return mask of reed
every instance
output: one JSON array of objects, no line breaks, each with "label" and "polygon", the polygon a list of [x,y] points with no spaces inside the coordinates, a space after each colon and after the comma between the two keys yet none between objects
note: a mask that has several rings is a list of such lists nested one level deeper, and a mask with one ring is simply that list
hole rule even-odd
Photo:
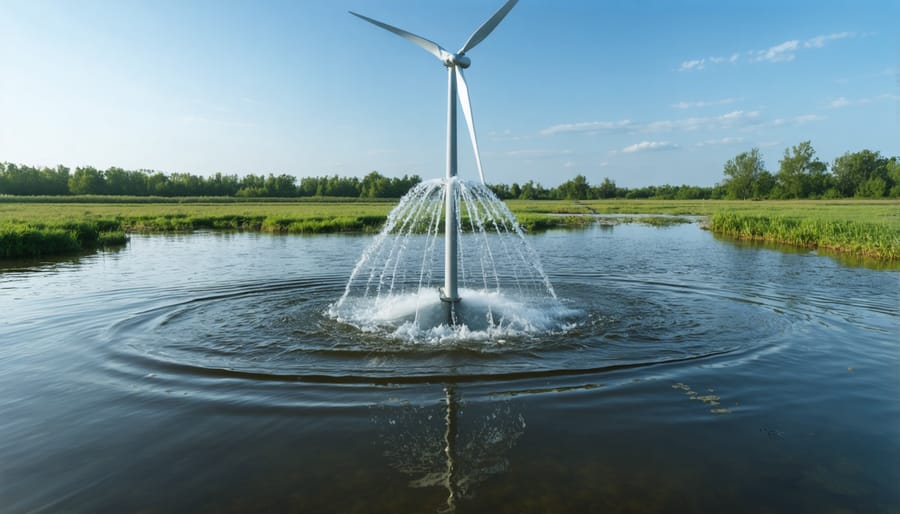
[{"label": "reed", "polygon": [[[205,230],[244,230],[276,233],[377,232],[396,202],[370,201],[297,200],[211,201],[197,198],[165,199],[158,202],[146,202],[127,197],[104,198],[104,203],[94,203],[94,198],[72,197],[61,203],[58,199],[32,197],[18,202],[0,196],[0,257],[23,257],[70,253],[123,243],[128,232],[163,232]],[[596,222],[595,214],[631,214],[668,215],[664,217],[617,217],[617,222],[633,221],[661,225],[686,221],[684,215],[710,217],[708,227],[715,233],[738,238],[772,242],[810,248],[824,248],[851,255],[869,256],[881,260],[898,260],[900,231],[900,202],[892,200],[775,201],[653,200],[528,201],[514,200],[507,203],[525,229],[532,232],[558,228],[586,227]]]},{"label": "reed", "polygon": [[900,232],[886,224],[860,221],[846,221],[811,217],[803,218],[752,215],[729,212],[718,212],[710,218],[709,229],[715,233],[725,235],[739,239],[771,242],[815,249],[820,248],[842,253],[869,257],[884,261],[893,261],[900,260]]},{"label": "reed", "polygon": [[116,222],[107,220],[103,222],[88,222],[84,221],[49,224],[38,223],[34,224],[5,222],[0,227],[0,258],[21,258],[78,253],[82,251],[123,245],[128,241],[125,232]]}]

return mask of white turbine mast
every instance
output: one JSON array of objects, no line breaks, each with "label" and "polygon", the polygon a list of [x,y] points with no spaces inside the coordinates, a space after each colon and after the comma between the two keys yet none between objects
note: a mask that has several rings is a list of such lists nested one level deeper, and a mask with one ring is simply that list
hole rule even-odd
[{"label": "white turbine mast", "polygon": [[445,267],[444,286],[441,290],[441,300],[449,307],[448,324],[457,324],[457,317],[455,304],[459,302],[457,275],[458,245],[455,192],[455,184],[454,180],[457,175],[457,102],[461,103],[467,124],[481,184],[485,184],[484,175],[478,148],[468,88],[462,70],[471,66],[471,61],[466,53],[475,47],[490,34],[516,4],[518,0],[508,0],[505,4],[477,29],[456,53],[449,52],[432,41],[398,28],[351,11],[351,14],[402,37],[425,50],[439,59],[448,70],[448,118],[445,205]]}]

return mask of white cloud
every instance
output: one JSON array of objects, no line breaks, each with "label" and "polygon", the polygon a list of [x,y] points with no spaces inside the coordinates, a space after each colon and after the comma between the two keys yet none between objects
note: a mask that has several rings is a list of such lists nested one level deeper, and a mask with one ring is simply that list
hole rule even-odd
[{"label": "white cloud", "polygon": [[628,130],[634,124],[629,120],[622,120],[620,121],[604,121],[584,122],[554,125],[540,131],[541,135],[551,135],[563,133],[587,133],[612,132]]},{"label": "white cloud", "polygon": [[798,51],[806,49],[816,49],[825,47],[829,42],[857,37],[858,33],[850,32],[839,32],[830,34],[818,35],[804,40],[794,39],[785,41],[762,50],[751,50],[740,53],[736,52],[727,57],[723,56],[711,56],[703,58],[683,61],[677,71],[698,71],[706,68],[707,64],[714,65],[726,63],[736,64],[742,55],[748,56],[750,62],[789,62],[795,59]]},{"label": "white cloud", "polygon": [[842,32],[826,35],[822,35],[811,38],[805,41],[803,45],[806,48],[821,48],[828,42],[841,39],[849,38],[855,36],[855,34],[850,32]]},{"label": "white cloud", "polygon": [[744,111],[738,110],[714,117],[695,117],[676,120],[665,120],[652,122],[641,127],[641,132],[657,132],[711,130],[720,130],[752,125],[759,117],[759,111]]},{"label": "white cloud", "polygon": [[773,62],[784,62],[793,60],[795,57],[795,53],[800,45],[799,40],[790,40],[763,50],[752,52],[754,57],[750,58],[752,62],[764,61]]},{"label": "white cloud", "polygon": [[692,71],[701,70],[705,68],[705,59],[696,59],[682,62],[678,70],[679,71]]},{"label": "white cloud", "polygon": [[[760,111],[751,111],[735,110],[718,116],[702,117],[694,117],[670,120],[659,120],[646,123],[626,122],[595,122],[558,125],[541,131],[542,135],[553,135],[572,132],[579,133],[593,133],[600,132],[596,127],[617,127],[617,132],[632,134],[643,134],[695,132],[717,132],[741,130],[748,131],[774,127],[795,126],[825,120],[825,116],[814,114],[807,114],[790,117],[767,119],[763,118]],[[518,155],[522,157],[530,152],[541,152],[533,150],[523,150]],[[622,152],[631,152],[645,149],[636,147]],[[735,141],[719,139],[720,145]],[[586,127],[594,127],[590,130]]]},{"label": "white cloud", "polygon": [[733,98],[727,98],[723,99],[710,101],[683,101],[673,104],[672,107],[678,109],[685,109],[705,107],[727,105],[739,101],[739,99]]},{"label": "white cloud", "polygon": [[725,137],[718,139],[714,139],[703,141],[696,143],[697,147],[712,146],[725,145],[743,142],[744,138],[742,137]]},{"label": "white cloud", "polygon": [[563,156],[568,156],[574,153],[570,150],[556,150],[534,149],[526,149],[522,150],[514,150],[503,153],[505,156],[514,158],[529,159],[540,159],[553,158]]},{"label": "white cloud", "polygon": [[670,150],[678,148],[678,145],[667,141],[642,141],[642,142],[627,146],[621,150],[624,153],[631,153],[647,151]]},{"label": "white cloud", "polygon": [[838,108],[846,106],[851,105],[852,102],[848,100],[844,97],[839,97],[830,102],[829,107],[834,108]]},{"label": "white cloud", "polygon": [[809,114],[805,115],[801,115],[790,118],[778,118],[767,124],[770,126],[776,127],[787,126],[793,126],[827,119],[823,116],[814,114]]},{"label": "white cloud", "polygon": [[831,101],[828,105],[828,107],[833,109],[851,106],[866,105],[881,101],[896,101],[900,100],[900,95],[892,94],[883,94],[873,97],[868,97],[853,99],[848,99],[844,97],[839,97]]}]

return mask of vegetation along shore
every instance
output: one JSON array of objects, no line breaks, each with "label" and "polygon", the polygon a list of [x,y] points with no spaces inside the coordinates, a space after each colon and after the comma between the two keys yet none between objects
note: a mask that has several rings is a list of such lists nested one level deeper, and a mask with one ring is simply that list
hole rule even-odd
[{"label": "vegetation along shore", "polygon": [[[137,203],[127,198],[105,198],[103,203],[92,197],[71,198],[61,203],[50,197],[35,198],[0,197],[0,258],[22,258],[74,253],[107,246],[124,244],[128,232],[161,232],[207,230],[246,230],[276,233],[377,232],[396,201],[354,201],[321,198],[312,200],[211,202],[188,198],[177,200]],[[708,220],[705,225],[715,233],[736,238],[775,242],[807,248],[819,248],[886,261],[900,261],[900,200],[805,200],[783,201],[713,200],[612,200],[509,200],[508,204],[526,230],[535,231],[556,228],[584,227],[599,221],[608,222],[597,215],[663,215],[669,218],[623,217],[618,221],[671,222],[685,221],[684,216],[700,216]]]},{"label": "vegetation along shore", "polygon": [[[397,199],[422,180],[417,175],[389,178],[372,171],[362,179],[332,176],[297,178],[289,175],[216,175],[204,177],[183,173],[167,174],[148,170],[98,169],[89,166],[72,169],[62,166],[52,168],[0,163],[0,258],[28,258],[73,253],[126,243],[127,233],[205,230],[248,230],[278,233],[377,232]],[[829,165],[818,160],[809,141],[785,150],[776,173],[767,171],[758,148],[742,153],[724,164],[722,182],[711,187],[665,185],[623,189],[607,178],[594,186],[581,174],[551,189],[535,183],[490,186],[508,204],[526,231],[591,225],[600,214],[703,216],[705,228],[727,237],[826,250],[888,262],[900,261],[900,157],[886,157],[868,150],[846,153]],[[633,218],[660,224],[685,221],[681,218],[642,218]]]}]

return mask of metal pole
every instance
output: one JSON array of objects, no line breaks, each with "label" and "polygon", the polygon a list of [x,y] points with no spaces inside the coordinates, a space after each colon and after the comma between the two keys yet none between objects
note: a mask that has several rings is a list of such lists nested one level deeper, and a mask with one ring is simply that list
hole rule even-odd
[{"label": "metal pole", "polygon": [[457,278],[458,241],[457,218],[455,196],[455,178],[457,174],[457,90],[456,71],[454,66],[448,66],[449,78],[447,158],[446,167],[445,214],[445,282],[440,300],[450,303],[450,323],[455,324],[454,303],[459,302]]}]

